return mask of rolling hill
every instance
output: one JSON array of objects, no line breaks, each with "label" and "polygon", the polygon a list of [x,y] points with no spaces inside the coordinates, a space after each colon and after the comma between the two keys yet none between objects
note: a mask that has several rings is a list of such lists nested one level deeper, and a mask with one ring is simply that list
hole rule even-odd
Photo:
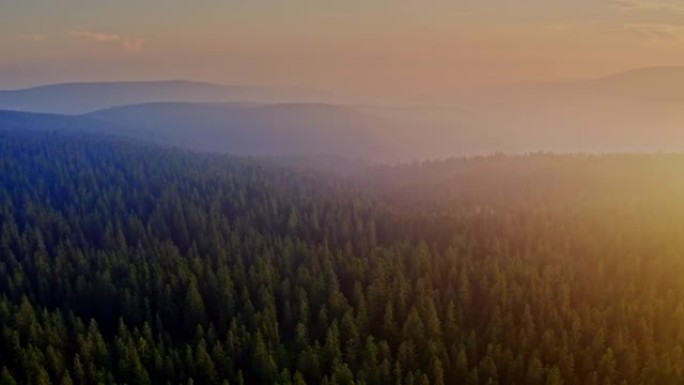
[{"label": "rolling hill", "polygon": [[[79,128],[195,150],[246,155],[303,155],[320,154],[395,161],[495,153],[524,153],[542,151],[569,152],[678,152],[684,150],[684,132],[681,128],[684,112],[677,100],[684,100],[684,94],[677,85],[684,83],[684,67],[640,69],[603,78],[561,83],[529,84],[497,89],[452,107],[430,108],[401,108],[309,102],[265,103],[257,99],[275,99],[278,93],[246,87],[226,87],[189,82],[109,83],[44,87],[25,92],[43,96],[27,99],[8,97],[8,92],[0,93],[0,107],[3,99],[17,108],[26,101],[24,108],[87,112],[76,116],[31,114],[0,116],[2,126],[62,129]],[[220,98],[236,99],[230,102],[210,102]],[[117,105],[131,100],[152,102]],[[177,101],[173,98],[193,99],[201,102]],[[93,107],[112,106],[90,112]]]},{"label": "rolling hill", "polygon": [[495,92],[506,95],[513,94],[524,94],[548,97],[548,96],[601,97],[605,97],[655,102],[684,102],[684,66],[670,66],[666,67],[645,67],[617,73],[602,77],[556,82],[526,82],[497,88]]},{"label": "rolling hill", "polygon": [[68,83],[42,86],[28,89],[0,91],[0,109],[47,113],[74,114],[81,114],[116,106],[154,102],[230,102],[247,101],[264,103],[330,101],[333,96],[323,92],[294,87],[227,86],[208,83],[188,81],[144,81],[138,82]]},{"label": "rolling hill", "polygon": [[339,155],[355,158],[386,159],[396,154],[398,145],[391,134],[392,124],[383,119],[342,107],[320,104],[287,104],[265,105],[246,103],[217,104],[167,103],[154,103],[113,108],[78,116],[7,111],[0,111],[0,128],[18,130],[42,130],[48,132],[64,132],[75,131],[113,135],[193,150],[246,155]]},{"label": "rolling hill", "polygon": [[154,103],[113,108],[85,115],[89,119],[100,121],[110,125],[127,128],[128,132],[134,132],[136,136],[158,142],[202,150],[247,155],[335,154],[356,157],[381,157],[391,154],[391,147],[384,138],[390,125],[383,119],[342,107],[322,104],[278,104],[272,105],[232,104]]}]

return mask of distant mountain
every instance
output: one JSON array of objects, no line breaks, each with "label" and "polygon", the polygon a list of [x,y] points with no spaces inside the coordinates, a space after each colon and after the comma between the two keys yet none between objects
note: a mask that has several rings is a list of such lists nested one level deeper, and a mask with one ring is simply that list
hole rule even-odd
[{"label": "distant mountain", "polygon": [[347,108],[322,104],[287,104],[265,105],[246,103],[220,104],[168,103],[154,103],[113,108],[78,116],[7,111],[0,111],[0,129],[25,130],[42,130],[48,132],[73,132],[102,133],[195,150],[246,155],[329,155],[368,159],[390,159],[400,154],[397,135],[392,135],[392,124],[383,119]]},{"label": "distant mountain", "polygon": [[577,82],[577,86],[583,87],[588,91],[599,94],[618,96],[655,101],[676,102],[684,102],[684,66],[673,66],[671,67],[655,67],[641,68],[601,78],[581,82]]},{"label": "distant mountain", "polygon": [[497,87],[494,93],[507,95],[511,93],[541,96],[602,97],[659,102],[684,102],[684,66],[671,66],[669,67],[651,67],[639,68],[602,77],[559,82],[530,82],[501,87]]},{"label": "distant mountain", "polygon": [[[13,115],[7,119],[0,118],[0,127],[37,127],[59,129],[79,128],[196,150],[248,155],[335,155],[377,160],[409,160],[495,153],[523,153],[541,151],[566,152],[632,152],[649,151],[684,152],[684,107],[684,86],[684,66],[637,70],[602,78],[560,83],[536,83],[496,89],[483,96],[477,95],[457,106],[437,108],[426,106],[399,108],[357,104],[348,106],[326,103],[264,103],[242,87],[232,94],[240,101],[226,102],[153,102],[111,107],[75,116],[28,114]],[[128,94],[127,98],[95,102],[89,105],[116,103],[131,99],[139,100],[164,95],[162,84],[177,87],[175,82],[153,83],[153,87],[158,93],[133,92],[134,84],[127,84],[125,92],[109,92],[108,96]],[[81,109],[89,103],[84,93],[65,101],[57,98],[46,100],[46,104],[68,103],[76,110],[76,99],[83,99]],[[193,94],[187,92],[186,97],[209,98],[209,94]],[[202,85],[198,88],[206,90],[222,86]],[[214,97],[227,95],[218,90]]]},{"label": "distant mountain", "polygon": [[635,152],[648,151],[679,152],[684,150],[684,131],[682,125],[684,116],[684,67],[659,67],[638,69],[605,77],[561,82],[533,82],[493,87],[484,91],[469,101],[465,125],[472,128],[469,135],[484,138],[485,147],[495,151],[519,153],[539,151],[570,152]]},{"label": "distant mountain", "polygon": [[149,82],[70,83],[42,86],[33,88],[0,92],[0,109],[32,112],[70,114],[80,114],[117,106],[154,102],[250,102],[271,103],[294,102],[332,102],[332,95],[324,92],[294,87],[227,86],[208,83],[185,81],[147,81]]},{"label": "distant mountain", "polygon": [[358,157],[374,157],[391,153],[390,137],[386,136],[390,123],[374,116],[343,107],[323,104],[279,104],[271,105],[243,104],[153,103],[112,108],[84,115],[87,119],[100,121],[113,126],[126,127],[128,132],[134,132],[137,137],[164,143],[197,149],[247,155],[337,154]]},{"label": "distant mountain", "polygon": [[36,113],[0,110],[0,129],[6,130],[29,131],[58,132],[98,132],[115,133],[120,130],[107,123],[90,119],[86,117]]}]

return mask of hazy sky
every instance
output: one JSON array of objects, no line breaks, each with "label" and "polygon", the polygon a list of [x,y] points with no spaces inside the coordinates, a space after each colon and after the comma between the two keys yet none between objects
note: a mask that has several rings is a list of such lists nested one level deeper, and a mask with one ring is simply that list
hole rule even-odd
[{"label": "hazy sky", "polygon": [[0,88],[24,87],[37,84],[81,80],[125,80],[182,78],[234,84],[292,84],[351,93],[424,95],[445,94],[462,85],[526,79],[558,79],[595,76],[643,66],[684,64],[684,0],[305,0],[0,0]]}]

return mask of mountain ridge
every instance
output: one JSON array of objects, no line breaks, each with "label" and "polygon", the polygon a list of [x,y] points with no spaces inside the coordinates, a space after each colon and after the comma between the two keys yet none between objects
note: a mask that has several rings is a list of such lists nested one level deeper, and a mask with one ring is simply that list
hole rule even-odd
[{"label": "mountain ridge", "polygon": [[147,104],[115,107],[81,115],[68,115],[0,110],[0,128],[14,130],[39,130],[47,132],[82,132],[112,135],[170,146],[206,152],[230,153],[236,155],[277,155],[342,155],[354,158],[382,158],[394,152],[383,136],[388,132],[390,124],[383,119],[342,107],[317,103],[260,105],[256,104],[151,103]]},{"label": "mountain ridge", "polygon": [[333,95],[323,91],[290,86],[269,86],[225,85],[185,80],[170,80],[164,81],[87,82],[59,83],[20,89],[0,91],[0,109],[33,112],[78,115],[112,107],[153,102],[186,102],[205,103],[228,102],[253,102],[270,103],[293,102],[330,102],[337,98]]}]

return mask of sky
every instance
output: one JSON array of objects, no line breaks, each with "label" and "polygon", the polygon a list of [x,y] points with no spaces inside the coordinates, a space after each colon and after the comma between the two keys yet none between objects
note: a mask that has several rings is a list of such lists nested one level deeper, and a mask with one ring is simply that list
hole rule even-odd
[{"label": "sky", "polygon": [[0,0],[0,89],[73,81],[188,79],[230,84],[293,85],[335,91],[352,95],[405,95],[416,98],[426,95],[443,95],[475,85],[532,80],[559,80],[600,76],[640,67],[684,64],[684,0],[283,0]]}]

